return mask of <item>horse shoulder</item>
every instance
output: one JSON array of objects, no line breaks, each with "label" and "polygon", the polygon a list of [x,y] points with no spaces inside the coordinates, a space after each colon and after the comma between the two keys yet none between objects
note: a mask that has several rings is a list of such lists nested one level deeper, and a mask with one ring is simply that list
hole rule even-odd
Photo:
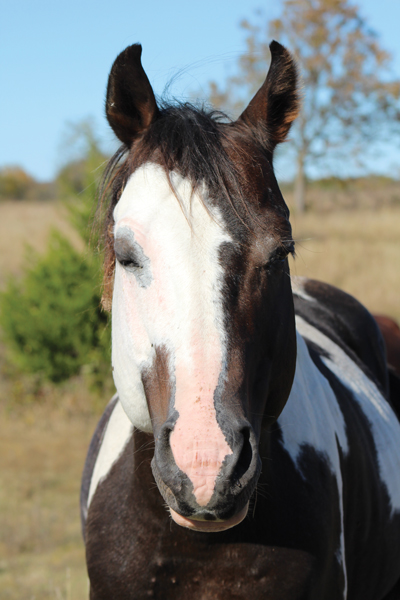
[{"label": "horse shoulder", "polygon": [[301,277],[294,277],[292,285],[293,289],[295,309],[296,314],[322,332],[344,350],[365,373],[369,377],[373,379],[386,397],[389,391],[385,347],[382,335],[375,320],[367,309],[351,295],[327,283]]}]

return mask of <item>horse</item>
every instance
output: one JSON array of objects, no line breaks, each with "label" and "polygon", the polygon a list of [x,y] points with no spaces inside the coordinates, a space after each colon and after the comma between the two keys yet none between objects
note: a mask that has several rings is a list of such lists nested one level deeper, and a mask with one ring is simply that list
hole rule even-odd
[{"label": "horse", "polygon": [[373,314],[374,317],[379,327],[385,342],[387,357],[387,361],[390,368],[400,378],[400,328],[398,323],[392,318],[386,315]]},{"label": "horse", "polygon": [[272,168],[275,148],[285,140],[301,106],[295,59],[276,41],[271,42],[271,64],[264,83],[235,122],[217,112],[187,104],[158,102],[141,63],[141,45],[128,46],[115,60],[108,79],[106,110],[108,122],[123,145],[108,167],[105,186],[110,196],[104,218],[104,306],[112,309],[112,368],[117,393],[110,401],[93,436],[82,477],[81,508],[91,600],[171,599],[334,600],[395,600],[400,598],[400,423],[390,399],[383,341],[374,318],[356,299],[328,284],[289,276],[288,256],[296,252],[288,212]]}]

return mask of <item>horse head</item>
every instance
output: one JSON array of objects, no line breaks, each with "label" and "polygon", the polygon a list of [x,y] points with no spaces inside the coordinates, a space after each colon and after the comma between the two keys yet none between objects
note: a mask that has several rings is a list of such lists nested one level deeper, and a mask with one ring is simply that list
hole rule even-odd
[{"label": "horse head", "polygon": [[117,57],[109,77],[106,105],[107,119],[126,150],[126,159],[114,178],[112,200],[107,221],[106,288],[112,279],[112,362],[116,387],[126,414],[138,429],[154,433],[155,449],[152,465],[154,477],[176,523],[199,531],[219,531],[237,524],[244,518],[261,469],[258,449],[259,435],[275,422],[284,406],[292,386],[296,357],[295,323],[287,256],[294,251],[288,211],[274,175],[272,162],[275,146],[284,141],[299,108],[296,67],[288,51],[275,41],[270,46],[272,58],[267,78],[242,115],[233,123],[187,104],[167,106],[158,104],[141,63],[141,46],[131,45]]}]

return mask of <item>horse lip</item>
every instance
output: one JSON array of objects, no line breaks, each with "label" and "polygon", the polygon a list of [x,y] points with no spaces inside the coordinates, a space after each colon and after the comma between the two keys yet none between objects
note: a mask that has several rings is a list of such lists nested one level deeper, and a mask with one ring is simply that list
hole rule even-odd
[{"label": "horse lip", "polygon": [[155,460],[153,457],[152,464],[153,475],[157,484],[158,489],[166,504],[174,521],[181,526],[197,531],[210,532],[222,531],[235,526],[243,520],[247,514],[249,504],[249,500],[254,490],[252,485],[249,490],[247,486],[241,490],[240,497],[236,496],[236,502],[232,503],[233,497],[223,511],[220,506],[216,511],[214,506],[204,507],[196,507],[190,502],[177,498],[174,492],[162,478]]},{"label": "horse lip", "polygon": [[171,508],[170,509],[170,513],[173,520],[179,525],[198,532],[213,533],[221,532],[233,527],[234,527],[244,520],[247,515],[249,504],[248,502],[236,515],[225,520],[214,520],[214,521],[191,519],[181,515]]}]

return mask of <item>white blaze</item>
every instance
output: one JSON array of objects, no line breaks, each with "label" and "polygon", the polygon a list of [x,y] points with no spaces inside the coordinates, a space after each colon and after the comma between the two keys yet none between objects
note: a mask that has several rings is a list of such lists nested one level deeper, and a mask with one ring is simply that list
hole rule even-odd
[{"label": "white blaze", "polygon": [[116,264],[112,314],[112,358],[115,382],[121,403],[133,424],[141,430],[151,431],[151,423],[140,375],[145,368],[151,368],[155,357],[155,347],[163,346],[169,353],[171,378],[175,385],[175,407],[180,415],[171,437],[171,445],[177,464],[192,480],[195,494],[200,504],[206,504],[211,496],[215,479],[223,460],[231,451],[217,422],[214,404],[214,393],[223,370],[226,343],[221,293],[222,271],[219,260],[219,250],[222,243],[232,241],[225,232],[221,218],[215,207],[206,208],[199,193],[206,194],[204,189],[192,195],[191,184],[175,173],[171,173],[171,180],[180,200],[181,206],[172,191],[163,169],[153,164],[148,164],[136,170],[129,180],[114,213],[116,237],[129,229],[149,260],[147,267],[152,270],[148,286],[141,286],[133,273]]}]

